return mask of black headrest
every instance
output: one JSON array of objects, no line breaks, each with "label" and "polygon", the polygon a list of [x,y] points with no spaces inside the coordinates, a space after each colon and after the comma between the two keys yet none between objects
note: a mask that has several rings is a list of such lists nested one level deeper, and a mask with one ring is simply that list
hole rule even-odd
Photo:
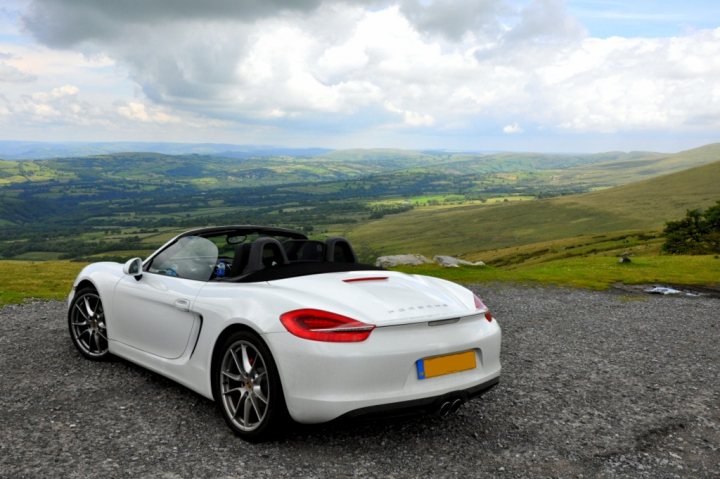
[{"label": "black headrest", "polygon": [[233,259],[231,268],[228,277],[235,277],[241,275],[247,264],[248,263],[251,246],[251,243],[243,243],[236,246],[235,249],[235,254]]},{"label": "black headrest", "polygon": [[347,263],[357,263],[357,258],[348,240],[341,237],[334,237],[326,240],[326,261],[330,262]]},{"label": "black headrest", "polygon": [[325,243],[315,240],[296,239],[292,240],[289,240],[282,243],[286,252],[287,256],[290,261],[324,261],[325,257]]},{"label": "black headrest", "polygon": [[288,260],[284,249],[279,241],[273,238],[267,237],[262,237],[251,243],[250,251],[249,255],[248,262],[243,271],[244,274],[275,266],[288,264]]}]

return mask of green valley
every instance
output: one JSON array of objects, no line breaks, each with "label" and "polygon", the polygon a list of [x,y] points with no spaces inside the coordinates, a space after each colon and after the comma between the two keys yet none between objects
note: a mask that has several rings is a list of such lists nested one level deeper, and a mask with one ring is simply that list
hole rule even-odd
[{"label": "green valley", "polygon": [[[589,155],[417,152],[397,150],[346,150],[306,156],[252,156],[168,155],[153,153],[124,153],[60,159],[0,161],[0,257],[30,259],[117,257],[117,251],[145,251],[158,245],[157,240],[167,232],[200,225],[226,223],[265,223],[300,228],[318,233],[343,233],[351,225],[426,206],[484,204],[570,194],[608,185],[604,183],[589,184],[570,178],[557,181],[558,173],[609,161],[627,162],[640,157],[652,160],[663,155],[648,153],[612,153]],[[621,183],[623,176],[618,174],[613,183]]]},{"label": "green valley", "polygon": [[[255,155],[249,153],[221,155],[203,154],[115,153],[82,157],[0,161],[0,258],[6,273],[44,268],[59,278],[77,269],[82,262],[144,256],[182,229],[215,224],[266,224],[302,229],[311,236],[346,235],[352,240],[363,261],[373,261],[377,255],[398,253],[447,254],[488,262],[489,268],[442,269],[430,265],[417,270],[464,281],[499,280],[525,280],[597,287],[617,279],[629,282],[653,281],[664,268],[672,268],[665,281],[689,282],[683,271],[679,257],[659,257],[664,223],[682,216],[686,209],[705,208],[720,199],[720,143],[674,154],[646,152],[613,152],[589,155],[514,153],[458,153],[435,151],[371,150],[309,151],[299,154]],[[647,259],[626,270],[616,269],[614,257],[623,251]],[[697,276],[706,284],[715,273],[716,262],[706,261],[708,276]],[[593,282],[583,280],[606,266],[613,270]],[[5,302],[17,297],[6,284],[2,287]],[[38,286],[38,296],[57,295]]]}]

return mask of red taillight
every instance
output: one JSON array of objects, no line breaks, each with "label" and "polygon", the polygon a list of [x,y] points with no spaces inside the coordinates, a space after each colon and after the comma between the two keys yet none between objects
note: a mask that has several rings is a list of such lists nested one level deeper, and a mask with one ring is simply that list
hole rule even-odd
[{"label": "red taillight", "polygon": [[490,322],[493,320],[492,314],[491,313],[487,307],[483,302],[477,295],[473,295],[474,299],[474,303],[477,311],[484,311],[484,316],[487,321]]},{"label": "red taillight", "polygon": [[359,342],[367,339],[375,326],[358,321],[335,313],[313,309],[299,309],[282,314],[279,318],[287,330],[293,335],[310,340],[329,342]]}]

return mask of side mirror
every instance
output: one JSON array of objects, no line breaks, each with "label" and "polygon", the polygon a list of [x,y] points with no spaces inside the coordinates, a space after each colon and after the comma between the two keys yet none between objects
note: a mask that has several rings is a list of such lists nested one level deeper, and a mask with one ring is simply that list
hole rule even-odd
[{"label": "side mirror", "polygon": [[134,258],[129,260],[124,264],[123,269],[123,273],[127,275],[132,275],[138,282],[142,277],[142,262],[141,258]]}]

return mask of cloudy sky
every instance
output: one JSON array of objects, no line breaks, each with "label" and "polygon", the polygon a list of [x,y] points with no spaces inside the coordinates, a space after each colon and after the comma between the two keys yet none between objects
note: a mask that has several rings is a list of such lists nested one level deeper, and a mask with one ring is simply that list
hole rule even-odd
[{"label": "cloudy sky", "polygon": [[672,152],[720,140],[720,2],[713,0],[398,0],[394,1],[314,0],[1,0],[0,5],[0,140],[218,142],[285,146],[438,148],[459,150],[590,151],[640,149]]}]

